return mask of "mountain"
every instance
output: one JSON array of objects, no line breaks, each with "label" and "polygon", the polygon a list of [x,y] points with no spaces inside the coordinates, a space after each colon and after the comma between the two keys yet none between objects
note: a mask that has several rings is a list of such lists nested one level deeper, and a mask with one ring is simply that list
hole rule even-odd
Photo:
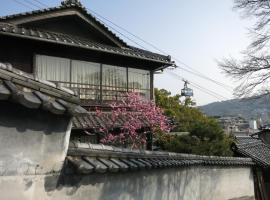
[{"label": "mountain", "polygon": [[261,98],[255,99],[235,99],[226,101],[210,103],[210,104],[202,106],[199,108],[203,111],[202,112],[209,116],[240,116],[246,119],[257,119],[261,118],[263,122],[270,122],[270,96],[266,96]]}]

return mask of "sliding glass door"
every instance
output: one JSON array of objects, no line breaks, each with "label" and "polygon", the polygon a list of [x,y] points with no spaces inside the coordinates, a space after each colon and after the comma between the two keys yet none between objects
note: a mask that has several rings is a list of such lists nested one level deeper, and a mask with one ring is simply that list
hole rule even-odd
[{"label": "sliding glass door", "polygon": [[82,100],[92,100],[96,101],[119,100],[123,98],[127,93],[132,91],[137,92],[146,98],[150,100],[150,70],[145,70],[137,69],[90,62],[76,60],[42,55],[36,55],[36,74],[39,78],[58,83],[65,87],[69,87],[77,93]]},{"label": "sliding glass door", "polygon": [[71,89],[76,90],[81,99],[101,100],[100,93],[100,65],[99,63],[95,63],[82,61],[72,60],[71,65]]},{"label": "sliding glass door", "polygon": [[127,94],[127,68],[123,67],[114,66],[110,65],[104,65],[106,64],[102,65],[102,94],[103,100],[118,100],[122,98]]}]

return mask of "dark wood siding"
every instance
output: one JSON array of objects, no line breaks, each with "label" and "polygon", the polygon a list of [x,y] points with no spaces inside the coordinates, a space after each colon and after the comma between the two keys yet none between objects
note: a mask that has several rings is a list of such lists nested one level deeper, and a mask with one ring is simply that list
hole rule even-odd
[{"label": "dark wood siding", "polygon": [[[0,53],[0,62],[6,62],[11,63],[14,67],[26,72],[30,73],[34,73],[35,69],[34,58],[36,54],[46,55],[66,58],[78,60],[94,62],[125,67],[143,69],[148,70],[152,70],[157,67],[153,62],[123,56],[104,53],[73,47],[66,46],[58,44],[31,40],[8,36],[0,36],[0,42],[1,46]],[[151,73],[151,100],[154,97],[153,92],[153,70]]]},{"label": "dark wood siding", "polygon": [[24,27],[33,28],[37,28],[43,30],[53,31],[54,32],[67,34],[76,36],[88,39],[96,42],[114,46],[116,46],[113,42],[104,36],[100,33],[94,28],[92,27],[77,16],[76,15],[72,15],[70,16],[66,16],[51,18],[45,19],[47,20],[42,20],[29,23],[23,24]]},{"label": "dark wood siding", "polygon": [[21,70],[30,73],[34,72],[33,71],[33,49],[35,48],[35,44],[34,46],[30,45],[29,46],[27,41],[25,41],[19,40],[14,38],[0,37],[0,42],[1,46],[0,51],[0,62],[6,62],[10,63],[15,67]]},{"label": "dark wood siding", "polygon": [[17,37],[0,36],[0,42],[1,46],[0,55],[0,62],[8,62],[14,65],[15,67],[27,72],[33,72],[33,60],[35,54],[40,54],[60,57],[78,60],[81,60],[100,63],[120,66],[127,67],[137,68],[141,69],[152,70],[157,67],[156,63],[144,60],[124,56],[105,53],[84,49],[73,47],[52,43],[36,41],[25,39],[15,38]]}]

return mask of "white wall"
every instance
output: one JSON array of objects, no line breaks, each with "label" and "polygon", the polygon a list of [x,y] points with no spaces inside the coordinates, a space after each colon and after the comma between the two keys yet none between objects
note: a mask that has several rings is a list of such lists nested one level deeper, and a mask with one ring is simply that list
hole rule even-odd
[{"label": "white wall", "polygon": [[[110,174],[96,174],[85,176],[64,176],[64,179],[58,180],[58,177],[51,176],[19,177],[0,177],[0,193],[3,199],[34,199],[54,199],[59,200],[63,199],[68,200],[120,200],[225,200],[242,198],[250,200],[254,199],[254,190],[252,170],[248,167],[238,168],[202,167],[191,167],[189,168],[152,170],[148,170],[133,172]],[[57,181],[59,185],[56,187]]]}]

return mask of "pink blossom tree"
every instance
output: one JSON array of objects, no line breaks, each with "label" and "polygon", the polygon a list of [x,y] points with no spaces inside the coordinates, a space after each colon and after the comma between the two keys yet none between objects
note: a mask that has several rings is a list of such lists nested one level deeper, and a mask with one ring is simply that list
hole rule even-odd
[{"label": "pink blossom tree", "polygon": [[[121,101],[116,101],[110,105],[111,109],[111,121],[110,125],[105,128],[101,130],[105,135],[101,141],[103,144],[120,145],[128,145],[132,148],[140,148],[146,145],[146,136],[150,131],[153,135],[157,132],[169,132],[171,128],[168,118],[164,115],[162,110],[158,107],[157,107],[153,101],[146,100],[137,93],[127,93],[127,97],[126,97]],[[105,113],[97,109],[97,115],[104,115]],[[119,125],[119,119],[124,119],[120,126]],[[119,126],[119,130],[115,131],[114,128]]]}]

